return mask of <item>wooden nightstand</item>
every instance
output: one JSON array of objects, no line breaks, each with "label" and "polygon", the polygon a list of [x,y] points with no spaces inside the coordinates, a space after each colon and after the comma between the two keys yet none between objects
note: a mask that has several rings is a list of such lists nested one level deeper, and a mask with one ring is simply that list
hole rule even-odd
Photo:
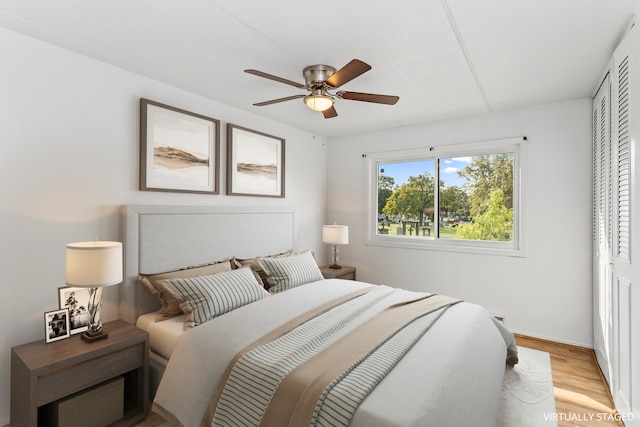
[{"label": "wooden nightstand", "polygon": [[356,267],[342,265],[342,269],[333,269],[329,267],[329,265],[320,266],[320,270],[326,280],[327,279],[333,278],[349,280],[356,280]]},{"label": "wooden nightstand", "polygon": [[78,334],[67,339],[47,344],[42,340],[11,348],[11,426],[38,426],[38,411],[64,398],[120,376],[124,377],[124,417],[111,425],[116,426],[131,426],[143,421],[149,410],[148,367],[149,342],[148,333],[122,320],[118,320],[103,324],[104,330],[110,335],[107,339],[91,343],[84,342]]}]

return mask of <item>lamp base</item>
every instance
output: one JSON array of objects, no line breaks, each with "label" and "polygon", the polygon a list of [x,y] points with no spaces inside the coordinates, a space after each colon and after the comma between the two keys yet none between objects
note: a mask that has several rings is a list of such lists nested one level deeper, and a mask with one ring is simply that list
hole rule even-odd
[{"label": "lamp base", "polygon": [[334,263],[329,266],[329,268],[334,269],[341,269],[342,267],[343,266]]},{"label": "lamp base", "polygon": [[81,334],[81,338],[85,341],[89,343],[93,343],[93,342],[108,338],[108,333],[107,333],[102,330],[100,330],[96,332],[92,332],[86,331]]}]

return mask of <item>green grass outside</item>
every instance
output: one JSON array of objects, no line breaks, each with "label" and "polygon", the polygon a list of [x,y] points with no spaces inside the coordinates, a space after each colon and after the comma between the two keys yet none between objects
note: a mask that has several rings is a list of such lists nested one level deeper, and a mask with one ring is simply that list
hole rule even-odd
[{"label": "green grass outside", "polygon": [[[440,232],[439,237],[442,239],[447,238],[454,239],[458,239],[457,231],[457,227],[443,226],[445,227],[440,228]],[[397,229],[402,229],[402,224],[391,224],[385,227],[385,229],[389,230],[387,234],[390,235],[398,235]],[[420,229],[418,234],[420,237],[433,238],[435,237],[433,227],[430,231],[430,234],[426,234],[425,233],[423,237],[423,231]],[[415,229],[409,232],[410,228],[408,224],[406,227],[406,236],[415,237],[416,235],[416,231]],[[378,230],[382,229],[379,225]]]},{"label": "green grass outside", "polygon": [[[446,226],[440,229],[440,238],[456,238],[457,236],[456,228]],[[389,224],[391,225],[384,227],[389,230],[388,233],[390,235],[398,235],[397,229],[402,229],[402,224]],[[416,236],[416,230],[414,229],[411,234],[411,236]],[[430,237],[434,237],[434,231],[432,227]],[[409,226],[406,227],[407,232],[406,235],[409,236]],[[419,236],[422,237],[422,230],[420,230]],[[428,234],[424,237],[428,237]]]}]

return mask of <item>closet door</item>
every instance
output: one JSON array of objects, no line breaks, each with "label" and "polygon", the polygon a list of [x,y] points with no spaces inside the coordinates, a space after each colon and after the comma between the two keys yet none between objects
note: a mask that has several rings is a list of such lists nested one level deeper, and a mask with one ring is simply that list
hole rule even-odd
[{"label": "closet door", "polygon": [[613,238],[612,227],[613,206],[612,202],[611,109],[611,93],[610,74],[607,73],[600,86],[593,100],[592,116],[593,136],[592,140],[593,158],[593,228],[592,232],[593,242],[593,276],[594,284],[593,288],[594,310],[594,348],[598,362],[607,380],[611,384],[613,365],[612,329],[613,325],[612,298],[612,242]]},{"label": "closet door", "polygon": [[[633,28],[614,53],[612,72],[612,125],[614,187],[613,200],[615,209],[613,218],[614,248],[612,261],[613,335],[613,377],[610,384],[617,409],[621,413],[629,413],[633,410],[637,411],[640,404],[640,388],[638,371],[640,367],[638,350],[640,329],[639,320],[638,291],[636,282],[639,276],[637,246],[639,221],[633,221],[634,210],[632,205],[637,202],[640,192],[632,180],[636,162],[632,156],[635,150],[632,145],[636,136],[640,135],[637,129],[638,113],[633,110],[633,100],[637,106],[640,93],[634,92],[638,77],[633,76],[632,71],[638,73],[633,60],[639,56],[631,50],[638,47],[636,32]],[[638,425],[632,422],[626,425]]]},{"label": "closet door", "polygon": [[609,70],[594,98],[592,113],[593,135],[593,216],[594,348],[598,362],[609,384],[618,411],[627,427],[640,427],[640,290],[637,283],[640,278],[640,205],[640,176],[636,173],[640,158],[638,143],[640,136],[640,102],[640,69],[638,65],[640,56],[640,31],[632,28],[615,52]]}]

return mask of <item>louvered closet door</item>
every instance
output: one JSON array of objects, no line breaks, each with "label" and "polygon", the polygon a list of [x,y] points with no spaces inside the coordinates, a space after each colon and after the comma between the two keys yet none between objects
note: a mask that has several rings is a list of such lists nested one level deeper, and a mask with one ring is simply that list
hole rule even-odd
[{"label": "louvered closet door", "polygon": [[[634,281],[638,276],[634,260],[634,229],[632,223],[632,170],[634,163],[632,156],[632,138],[634,134],[632,119],[633,108],[631,95],[637,78],[632,79],[633,59],[631,52],[632,46],[637,45],[634,39],[637,35],[632,31],[614,53],[612,72],[612,125],[614,186],[613,191],[614,214],[613,219],[614,245],[612,274],[613,322],[613,377],[610,384],[616,405],[619,412],[629,413],[634,405],[631,398],[635,398],[636,411],[640,401],[640,385],[635,384],[636,389],[634,394],[633,376],[638,374],[634,370],[640,369],[640,362],[634,367],[633,357],[638,358],[639,354],[634,354],[632,306],[632,294],[636,291]],[[634,346],[638,347],[637,338]],[[636,335],[640,332],[636,329]]]},{"label": "louvered closet door", "polygon": [[611,94],[610,75],[607,73],[593,101],[592,117],[593,137],[592,143],[593,155],[593,244],[593,270],[594,285],[593,289],[594,307],[594,348],[598,361],[605,376],[611,385],[613,356],[612,333],[613,320],[612,303],[612,249],[613,245],[612,220],[613,215],[612,194],[611,117]]}]

